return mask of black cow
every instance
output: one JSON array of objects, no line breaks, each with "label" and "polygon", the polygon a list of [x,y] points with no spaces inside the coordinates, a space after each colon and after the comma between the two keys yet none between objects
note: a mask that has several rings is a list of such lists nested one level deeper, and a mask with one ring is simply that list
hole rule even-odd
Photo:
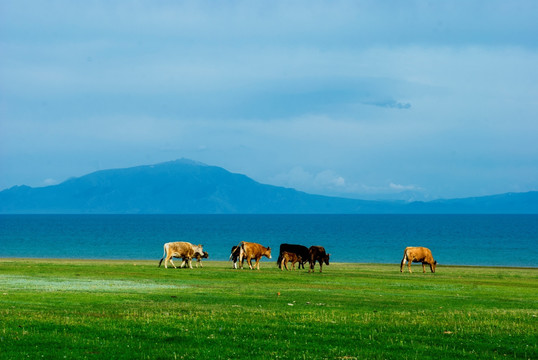
[{"label": "black cow", "polygon": [[302,245],[290,244],[285,243],[280,245],[279,256],[277,260],[277,264],[279,268],[281,268],[282,258],[282,253],[284,252],[293,253],[302,259],[300,260],[298,267],[300,269],[302,265],[303,270],[304,268],[304,263],[310,259],[309,254],[309,249],[305,246]]},{"label": "black cow", "polygon": [[[236,269],[237,269],[237,263],[240,257],[241,246],[233,246],[231,249],[231,254],[229,260],[232,260],[233,262],[233,268]],[[243,265],[242,263],[241,265]]]}]

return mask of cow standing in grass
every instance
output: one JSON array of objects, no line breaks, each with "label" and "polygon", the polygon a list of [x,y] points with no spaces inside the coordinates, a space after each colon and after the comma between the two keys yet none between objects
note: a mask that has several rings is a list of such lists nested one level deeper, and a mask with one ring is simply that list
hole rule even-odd
[{"label": "cow standing in grass", "polygon": [[402,272],[406,262],[408,262],[408,269],[411,274],[411,262],[422,262],[423,273],[425,273],[425,264],[428,264],[432,273],[435,273],[437,262],[433,258],[431,251],[427,248],[423,247],[405,247],[404,253],[400,268],[400,272]]},{"label": "cow standing in grass", "polygon": [[283,272],[283,270],[285,266],[286,270],[290,270],[287,265],[288,262],[291,262],[291,266],[294,271],[295,269],[295,264],[297,263],[301,264],[302,260],[301,256],[299,256],[294,253],[291,253],[285,251],[281,253],[281,263],[280,268]]},{"label": "cow standing in grass", "polygon": [[205,251],[203,251],[203,255],[200,255],[200,254],[196,252],[193,257],[193,259],[196,259],[196,267],[197,269],[199,264],[201,268],[203,268],[202,261],[202,259],[207,259],[209,256],[207,252]]},{"label": "cow standing in grass", "polygon": [[243,261],[246,257],[250,269],[254,269],[253,268],[251,261],[253,257],[256,261],[254,267],[259,271],[259,263],[262,256],[266,256],[267,258],[271,259],[271,247],[265,247],[259,244],[250,242],[242,242],[238,245],[240,248],[240,252],[239,259],[241,270],[243,267]]},{"label": "cow standing in grass", "polygon": [[164,253],[159,263],[159,268],[163,260],[165,260],[165,268],[167,268],[168,261],[176,268],[177,268],[173,262],[172,258],[174,257],[183,259],[182,263],[180,267],[183,267],[187,262],[190,269],[192,269],[192,258],[197,254],[203,256],[204,254],[202,245],[194,245],[188,242],[170,242],[164,244]]},{"label": "cow standing in grass", "polygon": [[[241,250],[240,246],[233,246],[231,249],[231,254],[229,258],[233,263],[233,268],[236,269],[237,269],[237,263],[239,259],[240,254],[240,250]],[[241,266],[242,268],[242,263]]]},{"label": "cow standing in grass", "polygon": [[310,267],[309,272],[314,272],[314,268],[317,260],[318,263],[319,261],[320,267],[320,272],[322,272],[322,267],[324,262],[328,267],[329,263],[330,254],[327,254],[324,248],[320,246],[311,246],[309,249],[309,257]]},{"label": "cow standing in grass", "polygon": [[299,262],[298,268],[301,269],[301,265],[304,270],[304,263],[308,261],[309,257],[309,248],[303,245],[291,244],[284,243],[280,245],[278,261],[276,262],[280,269],[282,265],[282,253],[284,252],[293,253],[297,255],[301,259]]}]

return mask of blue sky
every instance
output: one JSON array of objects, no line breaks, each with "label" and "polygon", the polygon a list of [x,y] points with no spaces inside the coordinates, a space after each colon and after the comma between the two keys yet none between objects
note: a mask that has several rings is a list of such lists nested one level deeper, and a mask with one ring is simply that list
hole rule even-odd
[{"label": "blue sky", "polygon": [[188,158],[247,175],[260,182],[321,194],[373,199],[380,198],[425,199],[462,197],[538,190],[538,1],[83,1],[0,1],[0,190],[16,185],[45,186],[102,169],[126,167]]}]

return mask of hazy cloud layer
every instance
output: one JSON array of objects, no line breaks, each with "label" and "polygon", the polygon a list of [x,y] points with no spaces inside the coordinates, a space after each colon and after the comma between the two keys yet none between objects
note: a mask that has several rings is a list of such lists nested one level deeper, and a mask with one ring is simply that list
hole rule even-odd
[{"label": "hazy cloud layer", "polygon": [[409,1],[223,1],[135,2],[113,1],[4,1],[0,4],[0,189],[21,184],[44,186],[100,169],[138,165],[185,157],[244,173],[261,182],[293,187],[306,191],[338,196],[422,198],[456,197],[538,189],[538,121],[538,37],[538,4],[534,1]]}]

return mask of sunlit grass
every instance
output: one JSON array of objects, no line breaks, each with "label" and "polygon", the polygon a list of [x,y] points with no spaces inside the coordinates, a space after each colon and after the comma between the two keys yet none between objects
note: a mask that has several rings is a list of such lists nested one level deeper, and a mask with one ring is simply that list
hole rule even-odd
[{"label": "sunlit grass", "polygon": [[399,265],[351,264],[332,264],[321,273],[309,274],[305,271],[280,271],[273,262],[264,261],[260,271],[232,270],[230,263],[206,261],[203,269],[166,269],[157,267],[157,262],[130,261],[18,260],[3,259],[0,265],[0,358],[161,359],[302,359],[378,359],[509,358],[538,359],[538,269],[459,267],[439,267],[436,274],[416,272],[412,274],[399,272]]}]

